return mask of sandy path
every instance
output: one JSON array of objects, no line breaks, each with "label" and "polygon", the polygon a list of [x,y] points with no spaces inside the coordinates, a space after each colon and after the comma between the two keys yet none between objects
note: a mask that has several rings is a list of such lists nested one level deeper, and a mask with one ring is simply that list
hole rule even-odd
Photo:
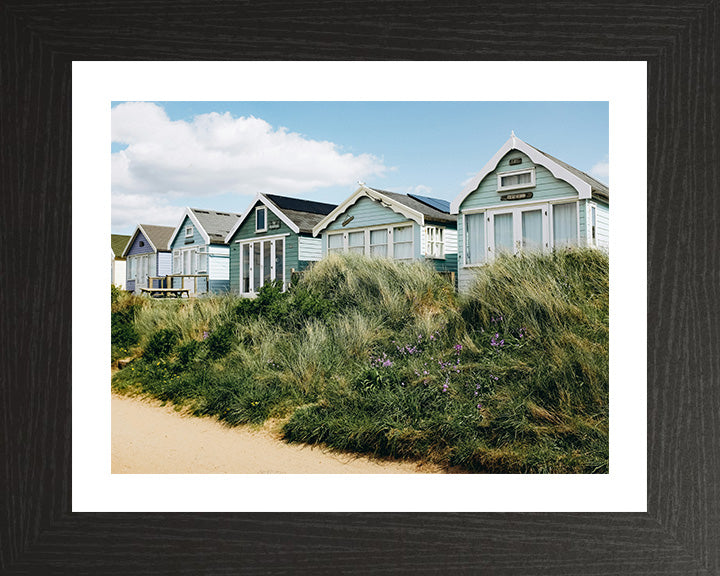
[{"label": "sandy path", "polygon": [[388,462],[336,453],[316,447],[283,443],[267,430],[254,430],[247,427],[229,428],[210,418],[198,418],[179,413],[170,406],[162,406],[157,402],[112,394],[112,473],[224,473],[243,474],[266,473],[388,474],[443,473],[439,468],[399,462]]}]

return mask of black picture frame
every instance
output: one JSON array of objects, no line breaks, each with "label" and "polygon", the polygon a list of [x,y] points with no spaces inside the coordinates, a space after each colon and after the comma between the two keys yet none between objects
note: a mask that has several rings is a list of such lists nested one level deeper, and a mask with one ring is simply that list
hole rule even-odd
[{"label": "black picture frame", "polygon": [[[0,188],[3,198],[0,273],[1,362],[0,373],[0,571],[4,574],[314,574],[435,573],[564,575],[589,574],[720,574],[720,306],[716,293],[720,272],[718,246],[720,127],[720,1],[667,2],[464,2],[436,5],[426,0],[412,2],[260,3],[218,1],[211,3],[114,1],[86,4],[60,0],[52,3],[6,0],[0,8]],[[647,241],[648,305],[648,513],[568,513],[307,514],[71,513],[72,231],[83,224],[71,219],[71,64],[73,60],[645,60],[648,64],[648,202]]]}]

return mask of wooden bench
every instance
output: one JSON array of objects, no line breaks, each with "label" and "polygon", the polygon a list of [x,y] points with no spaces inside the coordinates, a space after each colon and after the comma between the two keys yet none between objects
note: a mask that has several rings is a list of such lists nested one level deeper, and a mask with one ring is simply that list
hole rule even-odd
[{"label": "wooden bench", "polygon": [[143,288],[145,287],[139,289],[144,293],[148,293],[151,297],[156,298],[175,297],[180,298],[184,295],[189,298],[189,289],[181,288]]}]

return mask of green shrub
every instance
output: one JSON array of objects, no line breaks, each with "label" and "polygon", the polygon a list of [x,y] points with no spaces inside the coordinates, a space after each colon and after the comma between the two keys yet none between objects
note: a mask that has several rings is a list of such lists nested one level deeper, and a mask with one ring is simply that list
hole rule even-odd
[{"label": "green shrub", "polygon": [[167,358],[173,351],[178,341],[178,335],[176,331],[172,329],[163,328],[154,333],[149,339],[143,351],[143,358],[150,361]]}]

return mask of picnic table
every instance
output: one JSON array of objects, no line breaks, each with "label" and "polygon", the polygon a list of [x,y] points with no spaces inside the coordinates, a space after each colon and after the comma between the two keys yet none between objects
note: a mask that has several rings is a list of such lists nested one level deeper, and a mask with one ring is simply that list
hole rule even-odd
[{"label": "picnic table", "polygon": [[180,298],[184,295],[189,298],[189,289],[183,288],[147,288],[143,287],[139,289],[144,293],[148,293],[151,297],[156,298],[175,297]]}]

